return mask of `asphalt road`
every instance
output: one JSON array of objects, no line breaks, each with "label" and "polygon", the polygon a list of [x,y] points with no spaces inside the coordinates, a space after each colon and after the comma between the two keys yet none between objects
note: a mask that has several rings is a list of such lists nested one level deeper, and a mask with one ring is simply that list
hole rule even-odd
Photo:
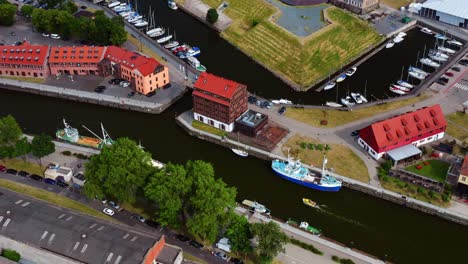
[{"label": "asphalt road", "polygon": [[[131,218],[132,213],[125,210],[121,210],[116,212],[113,217],[122,223],[147,234],[165,235],[167,243],[181,247],[186,252],[209,263],[227,263],[211,255],[211,251],[207,248],[202,250],[197,249],[183,242],[174,239],[175,232],[166,228],[158,228],[156,229],[149,226],[136,220]],[[101,212],[106,207],[111,207],[108,205],[104,204],[100,201],[92,199],[89,199],[78,191],[71,188],[63,188],[56,185],[45,184],[44,182],[36,181],[30,178],[0,172],[0,178],[2,178],[27,185],[62,195],[71,199],[87,205]]]}]

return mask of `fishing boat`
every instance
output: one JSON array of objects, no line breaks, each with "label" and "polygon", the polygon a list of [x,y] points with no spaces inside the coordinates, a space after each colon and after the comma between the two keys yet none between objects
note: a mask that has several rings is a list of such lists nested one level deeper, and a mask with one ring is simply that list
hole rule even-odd
[{"label": "fishing boat", "polygon": [[186,59],[190,65],[197,69],[197,70],[201,72],[205,72],[206,71],[206,67],[202,65],[201,64],[195,57],[190,57],[186,58]]},{"label": "fishing boat", "polygon": [[292,104],[292,101],[286,99],[282,99],[282,98],[278,100],[272,100],[271,102],[274,104]]},{"label": "fishing boat", "polygon": [[351,96],[356,103],[359,104],[363,103],[363,102],[360,97],[359,94],[355,93],[351,93]]},{"label": "fishing boat", "polygon": [[407,92],[411,91],[411,89],[406,87],[395,84],[390,85],[394,88]]},{"label": "fishing boat", "polygon": [[448,44],[453,45],[459,46],[463,46],[463,43],[458,41],[454,39],[447,41]]},{"label": "fishing boat", "polygon": [[335,87],[336,86],[336,82],[329,82],[324,86],[324,90],[329,90]]},{"label": "fishing boat", "polygon": [[168,44],[164,45],[164,48],[169,49],[179,46],[179,42],[177,41],[170,41]]},{"label": "fishing boat", "polygon": [[63,119],[64,129],[60,129],[56,131],[56,136],[59,140],[78,145],[86,147],[89,147],[98,149],[102,149],[105,145],[112,145],[113,141],[108,134],[101,122],[102,138],[98,136],[93,132],[89,129],[87,127],[83,126],[86,129],[96,137],[88,137],[79,135],[78,129],[72,127],[67,123],[65,119]]},{"label": "fishing boat", "polygon": [[420,31],[424,33],[432,35],[433,34],[432,30],[429,29],[425,27],[423,27]]},{"label": "fishing boat", "polygon": [[178,9],[177,4],[173,1],[169,0],[168,3],[168,7],[173,10],[177,10]]},{"label": "fishing boat", "polygon": [[450,54],[454,54],[456,51],[449,48],[444,47],[440,46],[438,46],[437,49],[442,52],[444,52]]},{"label": "fishing boat", "polygon": [[408,93],[406,92],[401,90],[393,87],[391,85],[389,89],[389,90],[395,93],[400,95],[404,95]]},{"label": "fishing boat", "polygon": [[430,74],[426,72],[421,69],[416,67],[410,66],[409,69],[409,71],[414,72],[416,72],[426,76]]},{"label": "fishing boat", "polygon": [[422,80],[426,78],[426,75],[421,74],[417,72],[411,71],[407,72],[410,74],[408,75],[417,79]]},{"label": "fishing boat", "polygon": [[425,65],[436,68],[441,66],[440,65],[440,64],[431,60],[432,59],[427,58],[423,58],[419,60],[421,61],[420,62]]},{"label": "fishing boat", "polygon": [[436,38],[442,40],[447,40],[448,38],[444,35],[440,34],[436,34],[435,37]]},{"label": "fishing boat", "polygon": [[347,75],[345,73],[343,74],[342,74],[339,76],[338,77],[336,80],[336,82],[341,82],[345,80]]},{"label": "fishing boat", "polygon": [[263,205],[259,203],[255,202],[257,201],[251,201],[246,199],[242,201],[242,204],[249,207],[252,211],[259,213],[263,213],[268,215],[272,212],[270,210]]},{"label": "fishing boat", "polygon": [[299,160],[295,160],[290,157],[288,152],[288,160],[286,161],[277,159],[273,160],[271,166],[274,172],[282,178],[300,185],[320,191],[335,192],[339,191],[342,185],[341,181],[329,175],[329,174],[326,168],[327,160],[324,156],[321,172],[316,173],[311,171],[302,165],[302,164]]},{"label": "fishing boat", "polygon": [[351,76],[357,71],[357,67],[353,67],[351,68],[347,71],[346,72],[345,74],[348,76]]},{"label": "fishing boat", "polygon": [[322,234],[321,230],[313,227],[308,224],[307,222],[303,222],[299,223],[298,222],[291,219],[287,219],[289,220],[286,223],[289,225],[294,226],[298,228],[304,229],[305,231],[309,232],[314,235],[319,236]]},{"label": "fishing boat", "polygon": [[388,48],[392,48],[393,47],[395,43],[393,41],[389,41],[386,45],[385,47]]},{"label": "fishing boat", "polygon": [[326,106],[338,108],[341,107],[343,107],[343,105],[338,103],[334,102],[327,101],[325,104]]},{"label": "fishing boat", "polygon": [[340,100],[342,104],[348,107],[354,106],[356,104],[352,102],[351,101],[352,98],[349,96],[344,97],[346,98],[341,98]]},{"label": "fishing boat", "polygon": [[402,80],[398,80],[397,83],[399,85],[407,88],[411,88],[410,89],[414,87],[414,86],[407,82]]},{"label": "fishing boat", "polygon": [[112,1],[114,2],[110,2],[108,5],[109,8],[112,8],[117,6],[121,4],[120,3],[119,1]]},{"label": "fishing boat", "polygon": [[307,198],[302,198],[302,200],[304,204],[309,206],[311,207],[315,207],[317,206],[316,202],[313,201]]}]

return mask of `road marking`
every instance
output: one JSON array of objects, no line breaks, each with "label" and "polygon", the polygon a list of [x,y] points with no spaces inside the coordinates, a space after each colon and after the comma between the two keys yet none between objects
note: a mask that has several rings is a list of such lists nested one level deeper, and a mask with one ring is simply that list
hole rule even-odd
[{"label": "road marking", "polygon": [[122,258],[122,257],[123,256],[119,255],[114,263],[115,264],[119,264]]},{"label": "road marking", "polygon": [[23,200],[19,200],[14,203],[16,204],[21,204],[19,203],[23,202]]},{"label": "road marking", "polygon": [[22,207],[24,207],[30,204],[30,202],[25,202],[27,203],[22,204]]},{"label": "road marking", "polygon": [[3,219],[3,216],[0,216],[0,223]]},{"label": "road marking", "polygon": [[84,244],[83,248],[81,249],[81,253],[84,253],[86,251],[88,244]]},{"label": "road marking", "polygon": [[128,233],[122,237],[124,238],[122,239],[125,239],[129,237],[131,235]]},{"label": "road marking", "polygon": [[47,235],[48,233],[47,229],[46,231],[44,231],[43,235],[42,235],[40,240],[44,239]]},{"label": "road marking", "polygon": [[463,90],[468,91],[468,86],[464,85],[460,83],[457,83],[455,86],[455,87],[460,89]]},{"label": "road marking", "polygon": [[89,228],[91,229],[95,227],[96,226],[98,225],[95,223],[93,223]]},{"label": "road marking", "polygon": [[81,242],[76,242],[73,248],[73,251],[77,249],[80,243]]},{"label": "road marking", "polygon": [[10,218],[7,218],[4,223],[3,226],[4,228],[9,224],[10,220]]},{"label": "road marking", "polygon": [[66,215],[64,214],[62,214],[57,218],[61,219]]},{"label": "road marking", "polygon": [[106,264],[108,261],[109,263],[112,258],[113,256],[113,254],[114,253],[110,252],[106,260]]},{"label": "road marking", "polygon": [[133,242],[136,241],[138,237],[136,236],[135,236],[129,241]]},{"label": "road marking", "polygon": [[64,221],[68,221],[72,219],[74,217],[70,216]]},{"label": "road marking", "polygon": [[104,228],[104,226],[102,226],[97,229],[98,231],[102,231]]},{"label": "road marking", "polygon": [[55,233],[53,233],[50,237],[48,241],[48,244],[51,244],[55,237]]}]

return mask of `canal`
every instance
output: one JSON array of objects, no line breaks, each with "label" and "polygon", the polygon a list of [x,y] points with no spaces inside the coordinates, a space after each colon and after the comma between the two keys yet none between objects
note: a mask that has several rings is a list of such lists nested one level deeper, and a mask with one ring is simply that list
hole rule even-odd
[{"label": "canal", "polygon": [[[187,135],[174,121],[175,116],[191,107],[191,97],[187,95],[175,105],[160,115],[152,115],[115,109],[0,89],[0,116],[11,114],[16,117],[25,133],[38,134],[44,132],[54,137],[57,128],[62,128],[61,118],[66,118],[71,125],[78,128],[85,135],[85,130],[80,125],[85,125],[95,131],[99,131],[99,123],[103,122],[107,130],[113,138],[126,136],[138,141],[159,161],[168,162],[184,163],[188,160],[201,159],[212,163],[218,176],[223,178],[226,183],[237,188],[238,192],[237,197],[238,201],[245,199],[256,200],[272,209],[273,216],[285,219],[290,218],[301,221],[307,221],[313,226],[320,228],[326,236],[345,244],[396,263],[464,263],[465,240],[468,235],[468,227],[463,226],[396,205],[346,188],[337,193],[324,193],[311,190],[281,179],[273,174],[269,167],[269,163],[252,157],[240,158],[229,150]],[[307,197],[319,203],[323,210],[315,210],[302,204],[302,197]]]},{"label": "canal", "polygon": [[[335,101],[338,92],[338,98],[344,97],[347,93],[356,92],[365,93],[369,101],[398,96],[388,90],[389,85],[399,80],[402,72],[402,67],[406,67],[402,78],[407,79],[407,70],[409,65],[415,65],[418,53],[422,56],[423,50],[427,52],[434,47],[435,37],[420,32],[417,28],[409,31],[404,41],[389,49],[384,49],[359,66],[358,70],[353,76],[349,77],[336,88],[328,91],[316,92],[314,87],[306,92],[296,92],[283,82],[261,66],[253,61],[226,41],[218,36],[216,32],[181,10],[173,11],[168,8],[165,0],[143,0],[138,2],[138,7],[144,15],[148,16],[149,2],[151,5],[151,9],[155,11],[155,20],[157,25],[169,29],[171,33],[176,33],[177,40],[181,43],[199,47],[201,51],[199,59],[207,68],[209,72],[247,85],[250,92],[265,98],[272,99],[286,98],[298,104],[312,104],[321,105],[328,101]],[[420,82],[418,80],[410,80],[414,83]]]}]

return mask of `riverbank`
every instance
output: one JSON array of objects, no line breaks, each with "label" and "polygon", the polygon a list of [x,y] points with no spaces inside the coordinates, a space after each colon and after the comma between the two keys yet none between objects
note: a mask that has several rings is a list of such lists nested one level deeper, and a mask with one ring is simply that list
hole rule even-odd
[{"label": "riverbank", "polygon": [[[343,181],[343,186],[355,190],[410,208],[454,222],[463,225],[468,225],[468,215],[463,214],[447,209],[443,208],[411,198],[403,196],[400,194],[386,190],[382,188],[376,187],[369,184],[360,182],[332,172],[329,172],[330,175]],[[222,139],[221,137],[196,129],[191,126],[191,122],[192,118],[188,111],[176,117],[177,124],[183,128],[188,133],[192,136],[220,145],[227,148],[238,148],[243,149],[253,156],[269,161],[276,159],[286,160],[286,157],[268,152],[228,139]],[[321,169],[315,167],[304,165],[308,168],[313,171],[320,173]]]}]

